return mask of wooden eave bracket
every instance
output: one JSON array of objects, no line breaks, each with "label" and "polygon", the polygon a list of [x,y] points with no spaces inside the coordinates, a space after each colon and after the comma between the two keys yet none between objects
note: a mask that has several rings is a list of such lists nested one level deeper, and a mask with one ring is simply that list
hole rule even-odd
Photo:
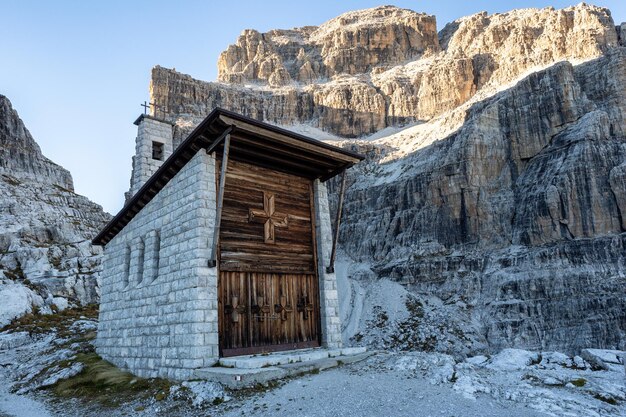
[{"label": "wooden eave bracket", "polygon": [[217,266],[217,251],[219,240],[219,236],[220,232],[224,193],[226,174],[230,149],[231,138],[230,134],[233,129],[232,125],[207,149],[207,153],[212,152],[223,139],[224,141],[223,154],[221,164],[221,168],[219,182],[219,187],[217,191],[217,202],[216,217],[214,229],[213,243],[211,250],[211,255],[208,261],[208,267],[212,268]]}]

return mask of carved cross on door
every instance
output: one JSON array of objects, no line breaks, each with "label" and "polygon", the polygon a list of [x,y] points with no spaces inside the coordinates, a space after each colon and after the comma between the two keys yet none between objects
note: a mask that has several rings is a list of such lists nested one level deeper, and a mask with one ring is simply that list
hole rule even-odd
[{"label": "carved cross on door", "polygon": [[301,296],[298,302],[297,306],[298,312],[302,312],[303,314],[303,320],[308,320],[311,313],[313,312],[314,308],[313,304],[309,301],[309,298],[307,294],[303,294],[305,295]]},{"label": "carved cross on door", "polygon": [[268,316],[271,311],[271,307],[266,302],[264,297],[258,296],[257,299],[257,304],[252,306],[252,311],[255,315],[255,317],[259,322],[263,322],[267,318],[273,318]]},{"label": "carved cross on door", "polygon": [[232,296],[231,300],[231,304],[224,305],[226,315],[231,315],[232,322],[237,323],[239,322],[239,316],[246,313],[246,306],[242,304],[239,304],[239,296]]},{"label": "carved cross on door", "polygon": [[263,191],[264,206],[263,210],[249,208],[249,222],[260,223],[264,223],[264,242],[270,244],[275,244],[275,227],[284,228],[288,227],[288,216],[284,214],[275,211],[275,198],[274,193]]},{"label": "carved cross on door", "polygon": [[280,296],[279,299],[280,304],[275,304],[275,312],[280,315],[282,321],[287,321],[288,319],[287,313],[288,314],[294,311],[293,310],[292,305],[287,303],[287,297],[285,296]]}]

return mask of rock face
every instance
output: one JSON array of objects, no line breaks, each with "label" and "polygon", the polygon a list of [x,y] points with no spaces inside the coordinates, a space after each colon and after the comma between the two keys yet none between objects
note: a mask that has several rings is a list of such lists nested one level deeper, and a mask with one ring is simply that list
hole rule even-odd
[{"label": "rock face", "polygon": [[290,30],[275,30],[262,34],[254,30],[245,30],[234,45],[229,46],[220,56],[218,62],[218,81],[238,84],[253,82],[267,84],[273,87],[281,87],[295,81],[306,84],[319,79],[327,79],[337,75],[355,75],[370,72],[373,68],[398,65],[421,56],[427,51],[439,51],[435,17],[387,5],[373,9],[346,13],[318,27],[307,27]]},{"label": "rock face", "polygon": [[[593,345],[616,347],[626,344],[626,229],[623,225],[626,151],[626,50],[621,48],[577,67],[562,62],[521,80],[516,86],[468,108],[464,125],[455,133],[384,167],[401,175],[380,181],[381,173],[367,165],[360,167],[349,193],[341,235],[344,249],[361,261],[374,259],[380,275],[394,277],[418,292],[434,294],[450,302],[462,301],[472,308],[482,324],[485,339],[492,348],[522,346],[537,349],[558,348],[571,351]],[[390,146],[398,138],[386,138],[377,142]],[[366,241],[355,236],[369,236]]]},{"label": "rock face", "polygon": [[38,145],[24,125],[18,115],[13,109],[9,100],[5,97],[0,95],[0,172],[19,172],[21,177],[43,178],[47,181],[73,191],[73,185],[71,173],[43,156]]},{"label": "rock face", "polygon": [[216,105],[256,118],[300,129],[302,124],[327,131],[344,139],[380,132],[369,139],[343,142],[368,155],[368,160],[351,172],[341,232],[341,246],[353,259],[370,264],[377,275],[397,280],[415,294],[435,297],[448,310],[457,308],[474,330],[471,339],[477,349],[494,350],[511,346],[530,349],[556,349],[574,352],[588,346],[623,349],[626,343],[626,119],[626,51],[623,46],[624,24],[616,27],[607,9],[582,4],[564,9],[528,9],[493,15],[481,13],[450,23],[435,37],[435,18],[389,6],[346,14],[319,26],[261,33],[248,30],[219,57],[219,82],[206,83],[158,66],[152,72],[151,99],[159,104],[164,116],[176,123],[178,141]]},{"label": "rock face", "polygon": [[158,66],[152,72],[151,97],[169,117],[178,119],[180,125],[195,126],[213,107],[218,106],[256,118],[284,125],[305,123],[339,136],[356,137],[373,133],[385,128],[419,120],[427,121],[466,102],[482,91],[499,88],[527,73],[565,59],[576,61],[597,57],[618,44],[618,34],[608,10],[592,6],[581,5],[564,9],[528,9],[493,15],[481,13],[450,23],[437,35],[435,17],[389,6],[346,13],[318,27],[308,27],[262,33],[246,29],[235,43],[220,55],[218,63],[218,83],[203,82]]},{"label": "rock face", "polygon": [[[91,246],[90,240],[109,217],[100,206],[73,192],[72,178],[69,172],[43,156],[39,147],[30,134],[7,98],[0,95],[0,191],[0,290],[4,298],[13,300],[10,317],[2,314],[3,322],[21,313],[30,311],[34,305],[45,310],[53,306],[60,308],[67,306],[67,299],[75,303],[91,303],[98,300],[97,280],[100,268],[100,249]],[[11,295],[23,294],[29,295],[16,298]]]}]

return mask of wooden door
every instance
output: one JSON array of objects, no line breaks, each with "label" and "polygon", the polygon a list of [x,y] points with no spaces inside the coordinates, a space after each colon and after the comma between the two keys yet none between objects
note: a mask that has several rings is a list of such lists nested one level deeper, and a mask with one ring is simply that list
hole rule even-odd
[{"label": "wooden door", "polygon": [[319,346],[320,328],[320,306],[317,274],[311,180],[235,161],[229,161],[226,178],[219,246],[219,262],[218,303],[221,356],[227,356]]}]

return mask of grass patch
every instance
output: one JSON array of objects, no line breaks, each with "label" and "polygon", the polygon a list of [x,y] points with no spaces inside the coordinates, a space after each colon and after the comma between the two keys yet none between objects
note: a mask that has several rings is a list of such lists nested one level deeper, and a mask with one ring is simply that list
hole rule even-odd
[{"label": "grass patch", "polygon": [[57,184],[53,184],[53,186],[59,190],[67,193],[71,193],[73,194],[75,193],[71,190],[61,186]]},{"label": "grass patch", "polygon": [[406,307],[411,316],[415,318],[423,318],[424,316],[423,304],[415,297],[407,297],[405,304]]},{"label": "grass patch", "polygon": [[582,387],[586,385],[587,380],[583,378],[580,378],[570,381],[572,384],[573,385],[577,387]]},{"label": "grass patch", "polygon": [[595,398],[606,403],[613,405],[617,405],[619,403],[612,397],[605,396],[603,395],[598,393],[594,395],[594,399]]},{"label": "grass patch", "polygon": [[61,397],[69,397],[82,399],[90,401],[95,400],[105,406],[115,407],[124,402],[133,400],[140,396],[146,397],[153,396],[158,400],[164,400],[169,394],[171,383],[164,379],[146,379],[137,377],[128,372],[121,370],[112,364],[104,360],[95,353],[79,353],[74,361],[83,363],[84,369],[80,374],[57,383],[52,389],[55,394]]},{"label": "grass patch", "polygon": [[386,327],[387,327],[389,318],[388,314],[385,312],[381,306],[374,306],[372,310],[375,317],[374,321],[371,324],[376,327],[382,329]]},{"label": "grass patch", "polygon": [[363,339],[364,335],[362,333],[358,332],[352,338],[356,343],[360,343]]},{"label": "grass patch", "polygon": [[273,390],[279,387],[283,384],[288,380],[297,378],[295,376],[293,377],[289,377],[282,380],[271,380],[264,383],[257,383],[251,387],[243,388],[231,391],[230,393],[233,397],[241,399],[246,398],[259,394],[263,394]]},{"label": "grass patch", "polygon": [[5,175],[3,173],[2,177],[3,177],[5,182],[10,185],[16,186],[21,184],[21,182],[15,178],[7,175]]},{"label": "grass patch", "polygon": [[14,281],[19,281],[17,280],[25,281],[25,276],[20,263],[18,262],[15,268],[11,270],[4,270],[4,275],[8,278]]},{"label": "grass patch", "polygon": [[0,331],[26,331],[30,334],[43,334],[55,330],[60,337],[68,337],[76,334],[68,329],[73,323],[83,317],[89,319],[97,319],[98,315],[98,304],[91,304],[76,308],[69,308],[55,314],[40,314],[37,310],[15,319],[9,324],[3,327]]}]

